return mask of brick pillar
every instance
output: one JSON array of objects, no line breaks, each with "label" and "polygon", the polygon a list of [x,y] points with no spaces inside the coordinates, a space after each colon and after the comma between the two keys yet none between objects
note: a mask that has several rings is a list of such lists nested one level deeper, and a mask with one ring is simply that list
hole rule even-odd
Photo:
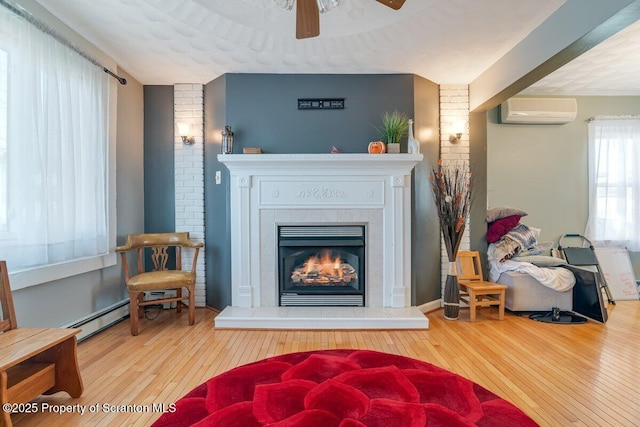
[{"label": "brick pillar", "polygon": [[[175,227],[178,232],[188,231],[192,240],[205,243],[204,216],[204,123],[203,84],[175,84],[174,89],[174,129],[175,135],[174,143],[175,177]],[[205,285],[205,250],[201,247],[198,258],[195,300],[196,306],[205,306],[206,302]],[[191,125],[191,132],[196,142],[192,145],[185,145],[178,133],[177,123],[187,123]],[[193,258],[191,251],[185,250],[183,254],[183,268],[190,269]]]},{"label": "brick pillar", "polygon": [[[444,164],[453,161],[469,161],[469,134],[468,130],[469,112],[469,92],[468,85],[458,84],[442,84],[440,88],[440,156]],[[444,292],[444,285],[448,269],[448,259],[444,242],[441,235],[441,269],[442,273],[441,294]],[[465,125],[460,142],[456,143],[451,143],[449,139],[454,132],[454,125],[460,121],[464,121]],[[470,246],[469,229],[469,224],[467,221],[465,232],[460,246],[460,250],[469,250]]]}]

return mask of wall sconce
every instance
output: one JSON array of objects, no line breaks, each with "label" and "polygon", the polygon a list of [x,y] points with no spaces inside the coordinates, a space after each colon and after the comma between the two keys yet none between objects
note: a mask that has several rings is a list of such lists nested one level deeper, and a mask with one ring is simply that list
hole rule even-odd
[{"label": "wall sconce", "polygon": [[466,123],[464,120],[459,120],[454,122],[453,127],[453,131],[456,135],[452,134],[451,133],[449,139],[450,143],[455,144],[460,143],[465,127]]},{"label": "wall sconce", "polygon": [[179,123],[177,124],[178,128],[178,133],[181,138],[182,138],[182,142],[186,145],[193,145],[195,142],[195,137],[191,135],[191,128],[190,124],[186,123]]}]

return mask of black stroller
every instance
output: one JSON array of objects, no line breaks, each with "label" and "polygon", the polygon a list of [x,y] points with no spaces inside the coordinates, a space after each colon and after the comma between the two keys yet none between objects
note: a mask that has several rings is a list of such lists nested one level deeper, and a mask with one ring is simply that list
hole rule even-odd
[{"label": "black stroller", "polygon": [[[594,248],[591,242],[584,236],[577,234],[565,234],[560,239],[558,243],[558,250],[568,264],[575,266],[595,266],[597,271],[597,277],[601,289],[604,289],[609,303],[615,305],[615,301],[613,299],[609,288],[607,284],[594,251]],[[563,246],[563,239],[567,238],[579,239],[580,246]]]}]

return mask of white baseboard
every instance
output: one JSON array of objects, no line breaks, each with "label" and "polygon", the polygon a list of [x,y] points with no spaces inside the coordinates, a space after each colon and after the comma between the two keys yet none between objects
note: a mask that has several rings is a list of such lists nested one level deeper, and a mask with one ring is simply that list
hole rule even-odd
[{"label": "white baseboard", "polygon": [[438,299],[421,305],[416,307],[423,313],[428,313],[428,312],[436,310],[442,307],[442,299]]},{"label": "white baseboard", "polygon": [[117,323],[129,316],[129,300],[127,299],[111,305],[105,308],[69,324],[62,326],[64,328],[78,328],[83,330],[76,336],[79,342],[80,342]]}]

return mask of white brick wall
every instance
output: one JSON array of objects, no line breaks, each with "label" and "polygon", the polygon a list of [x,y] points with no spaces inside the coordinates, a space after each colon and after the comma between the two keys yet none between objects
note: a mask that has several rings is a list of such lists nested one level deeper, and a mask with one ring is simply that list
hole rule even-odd
[{"label": "white brick wall", "polygon": [[[176,231],[188,231],[192,240],[205,243],[204,206],[204,119],[203,84],[175,84],[174,89],[174,128],[175,194],[175,217]],[[205,277],[205,251],[202,247],[198,257],[195,301],[197,306],[205,306],[206,302]],[[182,139],[178,134],[177,123],[187,123],[191,125],[191,133],[195,138],[195,142],[192,146],[183,144]],[[185,250],[183,254],[183,268],[189,269],[193,260],[193,252]]]},{"label": "white brick wall", "polygon": [[[469,110],[469,91],[467,85],[457,84],[442,84],[440,88],[440,157],[445,164],[448,161],[469,161],[469,134],[468,130]],[[445,282],[448,269],[448,259],[444,242],[441,235],[441,269],[442,273],[441,294],[443,295]],[[452,143],[448,140],[454,132],[455,123],[460,121],[465,121],[465,128],[459,143]],[[460,246],[460,250],[466,250],[470,249],[469,224],[467,221],[465,232]]]}]

